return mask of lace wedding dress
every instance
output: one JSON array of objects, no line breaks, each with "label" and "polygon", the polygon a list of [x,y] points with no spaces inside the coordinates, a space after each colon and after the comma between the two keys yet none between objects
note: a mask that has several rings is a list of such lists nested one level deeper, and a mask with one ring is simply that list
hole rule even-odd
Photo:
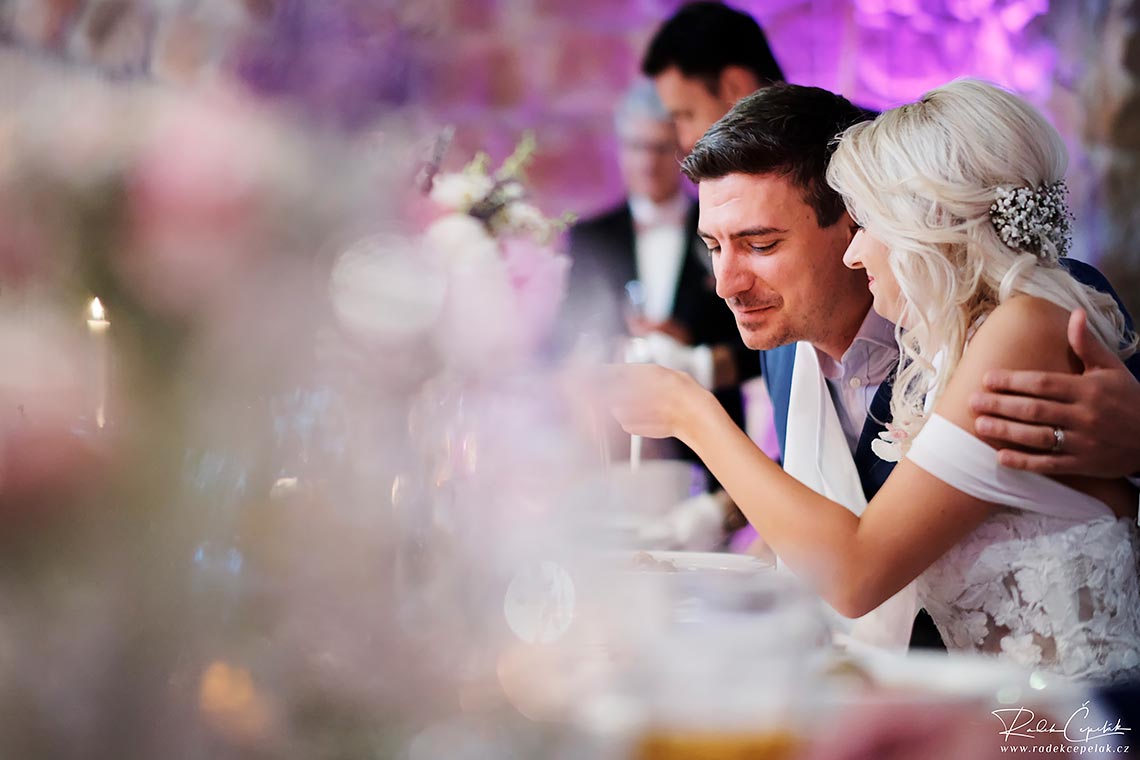
[{"label": "lace wedding dress", "polygon": [[994,449],[938,415],[933,415],[916,438],[906,458],[958,490],[1002,506],[968,536],[927,569],[918,580],[918,596],[938,627],[949,650],[998,654],[1022,666],[1051,671],[1072,679],[1106,683],[1140,680],[1140,533],[1134,520],[1119,518],[1102,502],[1044,476],[1001,468]]}]

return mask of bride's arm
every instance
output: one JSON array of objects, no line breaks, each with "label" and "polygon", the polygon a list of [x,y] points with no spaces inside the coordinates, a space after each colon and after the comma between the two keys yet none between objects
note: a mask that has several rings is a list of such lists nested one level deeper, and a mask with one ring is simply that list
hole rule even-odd
[{"label": "bride's arm", "polygon": [[[634,378],[614,404],[615,413],[628,431],[648,435],[676,435],[699,455],[763,537],[789,567],[808,582],[840,613],[854,617],[873,609],[912,580],[988,516],[993,506],[952,488],[905,459],[899,464],[860,519],[841,505],[817,494],[788,475],[766,457],[717,405],[715,399],[686,378],[653,366],[630,366],[615,371]],[[975,336],[935,411],[966,431],[974,429],[967,400],[990,369],[1069,369],[1063,311],[1059,327],[1044,307],[1018,299],[995,311]]]},{"label": "bride's arm", "polygon": [[766,542],[794,572],[812,585],[839,613],[855,618],[878,606],[914,578],[973,529],[990,513],[989,505],[958,492],[905,461],[899,464],[861,519],[840,504],[823,497],[781,470],[712,402],[702,399],[703,412],[689,416],[687,424],[677,430],[678,436],[700,456]]}]

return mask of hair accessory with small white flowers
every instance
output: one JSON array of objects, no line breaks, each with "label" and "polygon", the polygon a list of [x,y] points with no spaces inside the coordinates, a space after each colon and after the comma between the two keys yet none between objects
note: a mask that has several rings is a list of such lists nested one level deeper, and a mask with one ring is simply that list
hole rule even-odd
[{"label": "hair accessory with small white flowers", "polygon": [[1067,188],[1063,180],[1036,188],[1021,187],[1015,188],[1000,187],[995,190],[996,199],[990,208],[990,219],[1003,242],[1012,249],[1031,253],[1044,260],[1054,261],[1067,255],[1070,239],[1070,221],[1072,217],[1066,202]]}]

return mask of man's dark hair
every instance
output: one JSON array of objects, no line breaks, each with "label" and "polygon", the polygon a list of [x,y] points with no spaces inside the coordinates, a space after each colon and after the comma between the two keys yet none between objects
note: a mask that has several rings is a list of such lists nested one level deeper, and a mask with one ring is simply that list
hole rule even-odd
[{"label": "man's dark hair", "polygon": [[675,65],[684,77],[700,79],[713,95],[717,95],[720,75],[729,66],[740,66],[752,72],[762,85],[785,81],[784,75],[773,55],[763,30],[750,15],[717,2],[693,2],[683,6],[657,30],[642,61],[642,72],[652,79]]},{"label": "man's dark hair", "polygon": [[704,134],[681,164],[684,174],[695,183],[722,178],[731,174],[774,174],[786,177],[803,192],[804,201],[814,210],[818,226],[827,227],[835,223],[844,212],[844,201],[826,182],[827,166],[835,147],[834,138],[847,127],[875,116],[839,96],[821,88],[784,84],[764,88],[742,99]]}]

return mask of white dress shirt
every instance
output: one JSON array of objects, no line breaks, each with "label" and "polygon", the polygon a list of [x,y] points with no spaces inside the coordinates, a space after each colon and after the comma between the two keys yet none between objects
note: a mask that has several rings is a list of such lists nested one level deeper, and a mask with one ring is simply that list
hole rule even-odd
[{"label": "white dress shirt", "polygon": [[649,320],[659,322],[671,317],[679,278],[687,249],[686,224],[691,202],[682,192],[659,205],[644,197],[631,197],[629,203],[635,227],[635,250],[636,272],[644,290],[644,316]]},{"label": "white dress shirt", "polygon": [[845,435],[853,455],[854,454],[873,399],[880,385],[890,374],[899,358],[899,348],[894,336],[894,325],[871,309],[868,313],[851,345],[838,362],[816,348],[822,371],[829,387]]}]

